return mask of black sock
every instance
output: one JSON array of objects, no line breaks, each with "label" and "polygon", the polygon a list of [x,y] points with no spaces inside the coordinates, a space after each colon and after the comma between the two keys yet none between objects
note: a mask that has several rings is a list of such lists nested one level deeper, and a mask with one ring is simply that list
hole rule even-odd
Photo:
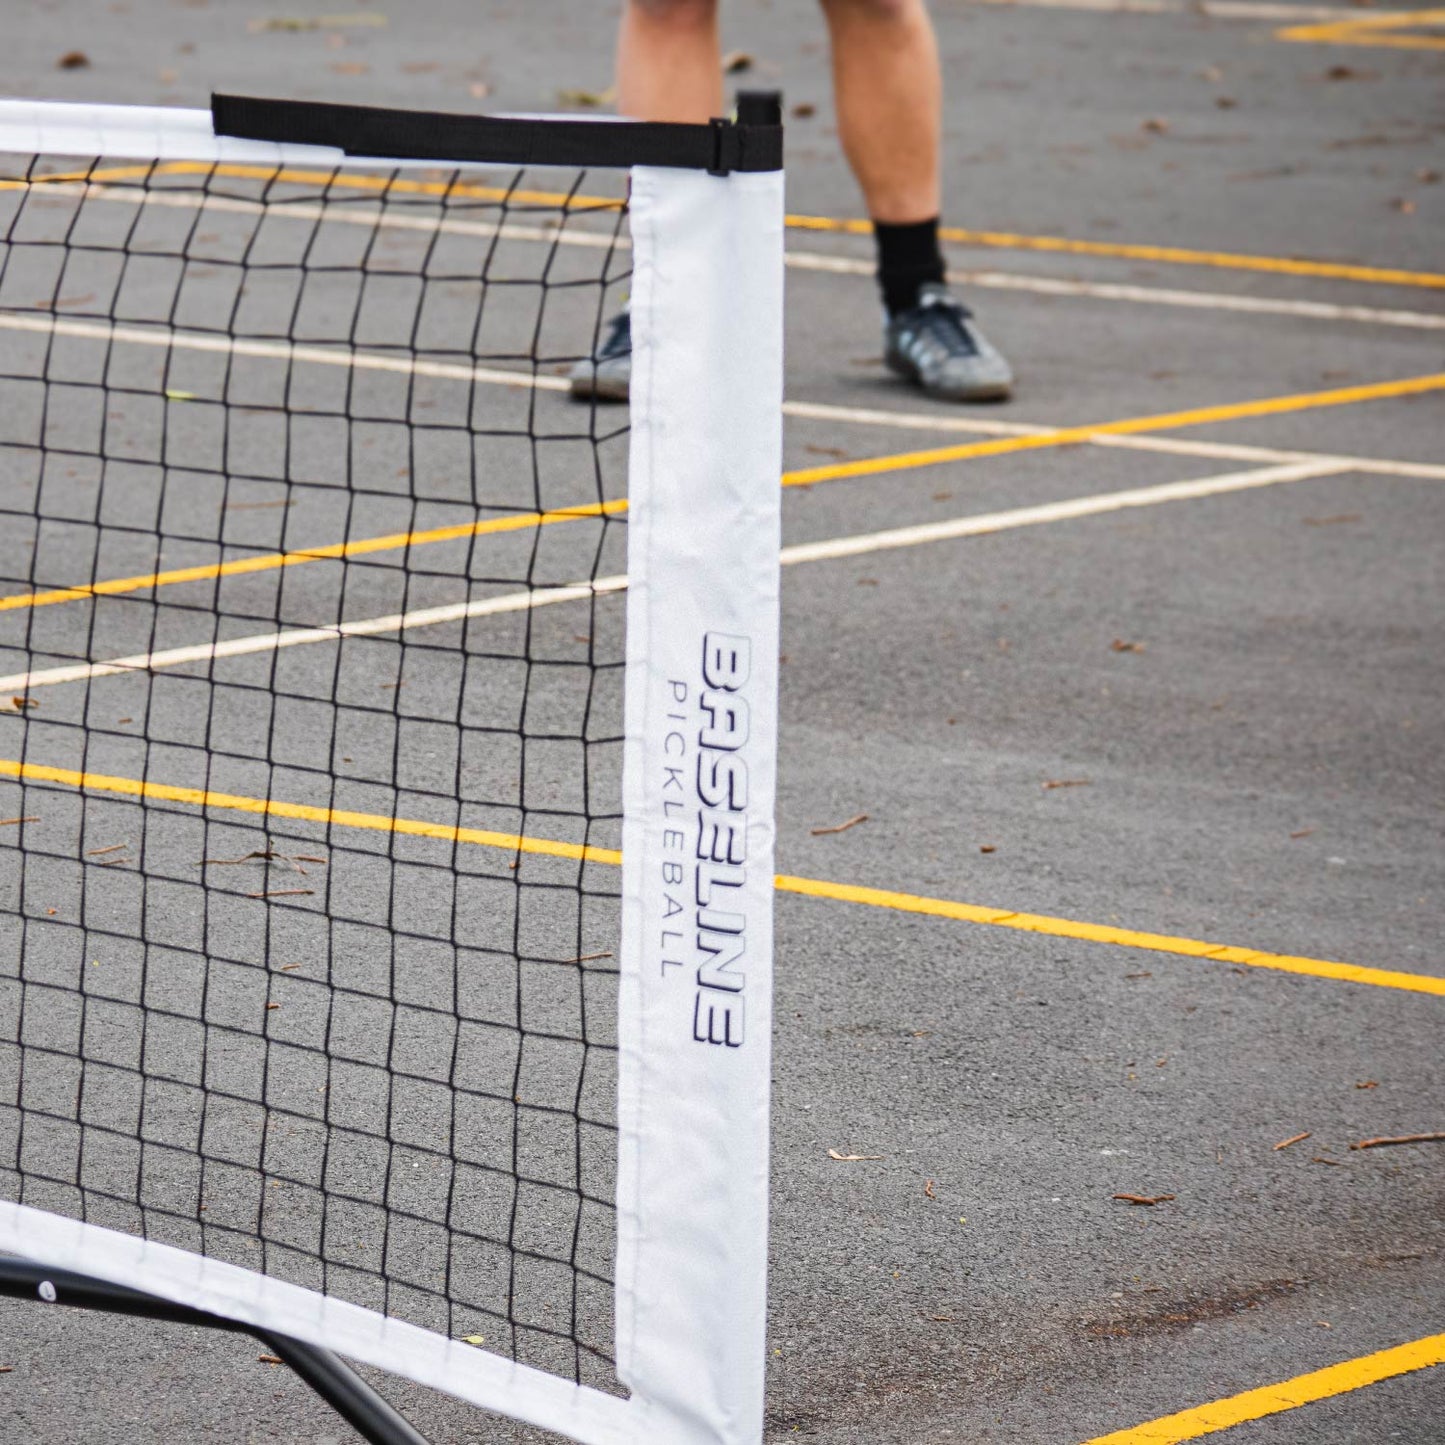
[{"label": "black sock", "polygon": [[938,233],[939,222],[937,217],[926,221],[904,224],[874,223],[878,260],[878,281],[886,311],[892,316],[917,306],[921,286],[929,282],[943,282],[945,278],[945,262],[939,246]]}]

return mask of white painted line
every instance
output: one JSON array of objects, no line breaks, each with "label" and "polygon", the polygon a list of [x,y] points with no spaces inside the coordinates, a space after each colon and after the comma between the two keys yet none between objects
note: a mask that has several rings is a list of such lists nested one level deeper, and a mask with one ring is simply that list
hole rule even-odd
[{"label": "white painted line", "polygon": [[[408,359],[363,351],[231,338],[227,336],[66,320],[59,318],[0,313],[0,329],[163,347],[410,374],[519,388],[564,391],[570,386],[566,378]],[[1093,445],[1171,454],[1243,461],[1337,463],[1362,472],[1445,480],[1445,465],[1396,461],[1377,458],[1290,451],[1157,436],[1115,436],[1100,434],[1087,439]],[[783,403],[784,415],[808,419],[897,428],[1000,436],[1031,435],[1058,429],[1041,424],[1013,423],[973,417],[951,417],[936,413],[909,413],[794,401]]]},{"label": "white painted line", "polygon": [[571,586],[527,590],[463,604],[451,604],[316,628],[292,629],[129,656],[105,662],[56,667],[0,679],[0,686],[20,690],[133,672],[153,671],[187,664],[276,651],[295,646],[341,641],[349,637],[373,636],[487,616],[531,610],[556,603],[576,601],[625,589],[628,578],[618,575]]},{"label": "white painted line", "polygon": [[[843,558],[1190,499],[1205,497],[1351,471],[1353,466],[1333,461],[1315,460],[1134,489],[787,547],[780,552],[783,566]],[[360,636],[374,636],[489,615],[530,610],[547,605],[620,592],[627,586],[626,576],[616,575],[572,586],[522,591],[470,603],[447,605],[317,628],[291,629],[93,663],[47,668],[0,678],[0,691],[25,692],[36,688],[137,671],[148,671]]]},{"label": "white painted line", "polygon": [[311,346],[283,340],[256,340],[200,332],[67,320],[50,316],[0,312],[0,329],[119,343],[350,368],[499,385],[522,389],[569,390],[567,378],[450,363],[431,362],[337,346]]},{"label": "white painted line", "polygon": [[[556,245],[625,250],[631,245],[627,235],[573,228],[559,229],[508,222],[500,224],[411,215],[369,204],[263,203],[241,199],[183,192],[149,191],[121,184],[55,183],[46,192],[88,196],[115,202],[251,214],[271,213],[275,217],[372,227],[517,239]],[[952,270],[949,278],[971,287],[1065,297],[1263,315],[1285,315],[1303,319],[1370,324],[1412,329],[1445,330],[1445,314],[1219,292],[1074,280],[995,270]],[[789,249],[784,260],[790,268],[872,277],[875,263],[858,258]],[[1299,7],[1300,19],[1313,18]],[[1358,18],[1357,11],[1339,12]]]},{"label": "white painted line", "polygon": [[[1415,329],[1445,330],[1445,314],[1347,305],[1295,299],[1273,298],[1212,291],[1199,291],[1114,283],[1088,282],[989,270],[949,269],[949,279],[974,288],[1020,291],[1044,295],[1147,304],[1263,315],[1277,315],[1334,322],[1347,321]],[[874,263],[855,258],[789,250],[786,258],[788,266],[800,269],[841,274],[874,275]]]},{"label": "white painted line", "polygon": [[497,238],[601,249],[630,250],[630,238],[624,233],[589,231],[576,227],[527,225],[513,220],[498,223],[461,220],[447,216],[409,214],[405,208],[394,206],[386,210],[374,202],[349,199],[328,204],[286,201],[263,202],[183,190],[149,190],[123,183],[42,182],[30,186],[36,194],[46,199],[53,195],[192,211],[210,211],[332,224],[357,225],[375,229],[464,235],[486,239]]},{"label": "white painted line", "polygon": [[[1335,464],[1359,472],[1445,481],[1445,464],[1419,463],[1353,455],[1309,452],[1144,434],[1135,436],[1098,433],[1085,439],[1090,445],[1155,453],[1258,463],[1310,463]],[[784,403],[785,413],[802,419],[893,428],[912,431],[975,434],[991,436],[1041,435],[1060,429],[1053,425],[999,421],[969,416],[954,417],[940,412],[908,412],[796,401]]]},{"label": "white painted line", "polygon": [[1311,461],[1231,473],[1044,504],[795,546],[783,550],[785,564],[835,559],[1107,513],[1215,495],[1346,472],[1353,468],[1331,462]]}]

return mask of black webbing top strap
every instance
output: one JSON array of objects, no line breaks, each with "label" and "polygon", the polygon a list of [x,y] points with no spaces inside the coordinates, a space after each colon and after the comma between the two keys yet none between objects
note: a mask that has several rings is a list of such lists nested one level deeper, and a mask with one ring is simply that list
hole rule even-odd
[{"label": "black webbing top strap", "polygon": [[676,123],[492,117],[221,95],[212,95],[213,128],[217,136],[333,147],[353,156],[533,166],[547,165],[577,168],[651,166],[704,170],[718,175],[736,171],[774,171],[782,167],[782,125],[716,120],[707,125]]}]

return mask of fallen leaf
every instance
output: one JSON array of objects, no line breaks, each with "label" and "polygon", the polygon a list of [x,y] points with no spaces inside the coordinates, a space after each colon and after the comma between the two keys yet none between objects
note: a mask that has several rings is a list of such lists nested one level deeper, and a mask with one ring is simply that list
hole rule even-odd
[{"label": "fallen leaf", "polygon": [[12,704],[17,711],[23,711],[30,708],[39,708],[40,705],[38,701],[22,695],[16,695],[11,698]]},{"label": "fallen leaf", "polygon": [[831,1159],[841,1162],[861,1162],[882,1160],[885,1156],[868,1156],[853,1154],[843,1154],[830,1147],[827,1152]]},{"label": "fallen leaf", "polygon": [[1161,117],[1152,117],[1147,119],[1142,123],[1141,128],[1144,132],[1155,134],[1166,134],[1169,129],[1169,122]]},{"label": "fallen leaf", "polygon": [[792,106],[790,114],[794,119],[805,119],[813,117],[816,113],[816,106],[810,102],[801,102]]},{"label": "fallen leaf", "polygon": [[462,1337],[462,1342],[475,1346],[481,1346],[486,1343],[485,1337],[475,1334]]},{"label": "fallen leaf", "polygon": [[1111,1198],[1137,1206],[1153,1206],[1160,1203],[1174,1200],[1176,1196],[1172,1194],[1163,1194],[1155,1196],[1146,1196],[1127,1193],[1116,1193]]},{"label": "fallen leaf", "polygon": [[1282,1140],[1272,1146],[1274,1151],[1279,1151],[1287,1148],[1297,1143],[1312,1137],[1311,1132],[1306,1131]]},{"label": "fallen leaf", "polygon": [[1334,64],[1325,73],[1325,79],[1332,81],[1341,81],[1360,78],[1362,73],[1356,69],[1346,64]]},{"label": "fallen leaf", "polygon": [[1152,977],[1152,971],[1142,971],[1125,974],[1125,979],[1135,979],[1148,978]]},{"label": "fallen leaf", "polygon": [[936,1198],[934,1187],[934,1181],[930,1179],[925,1182],[924,1191],[925,1197],[931,1200]]},{"label": "fallen leaf", "polygon": [[283,1363],[282,1359],[277,1356],[263,1353],[257,1357],[259,1362],[265,1363],[271,1365],[278,1365]]},{"label": "fallen leaf", "polygon": [[1078,779],[1057,779],[1045,780],[1042,785],[1043,789],[1048,790],[1091,785],[1091,780],[1086,778]]},{"label": "fallen leaf", "polygon": [[1441,180],[1441,172],[1431,168],[1420,168],[1415,173],[1415,179],[1422,184],[1435,184]]},{"label": "fallen leaf", "polygon": [[267,1002],[266,1007],[267,1011],[279,1009],[281,1005],[277,1002]]},{"label": "fallen leaf", "polygon": [[1111,650],[1121,653],[1125,652],[1142,653],[1146,650],[1146,644],[1117,638],[1110,643]]},{"label": "fallen leaf", "polygon": [[1370,1148],[1428,1142],[1445,1142],[1445,1132],[1429,1132],[1399,1136],[1380,1136],[1349,1144],[1350,1150],[1362,1150]]},{"label": "fallen leaf", "polygon": [[1292,839],[1302,839],[1312,835],[1316,829],[1313,828],[1306,828],[1293,831],[1288,835]]},{"label": "fallen leaf", "polygon": [[558,99],[562,104],[595,108],[610,104],[616,97],[616,87],[609,87],[601,91],[594,91],[583,88],[565,88],[558,91]]},{"label": "fallen leaf", "polygon": [[745,51],[735,50],[723,55],[721,62],[721,68],[724,74],[734,74],[746,72],[751,69],[754,63],[754,57]]},{"label": "fallen leaf", "polygon": [[1361,1090],[1368,1089],[1373,1089],[1378,1087],[1378,1082],[1370,1079],[1365,1081],[1357,1082],[1354,1087]]},{"label": "fallen leaf", "polygon": [[979,850],[980,854],[991,854],[997,851],[996,845],[980,845]]},{"label": "fallen leaf", "polygon": [[952,492],[948,491],[941,491],[932,494],[932,500],[938,502],[951,500],[953,496]]},{"label": "fallen leaf", "polygon": [[865,813],[860,813],[837,825],[815,827],[810,830],[811,836],[819,836],[837,834],[848,830],[869,820],[869,816]]},{"label": "fallen leaf", "polygon": [[253,32],[274,31],[298,32],[325,29],[358,28],[368,27],[375,28],[385,27],[388,23],[387,15],[376,12],[360,12],[346,14],[326,15],[318,17],[272,17],[256,19],[249,22],[247,29]]},{"label": "fallen leaf", "polygon": [[862,586],[879,586],[878,579],[870,577],[861,577],[857,579],[857,585]]},{"label": "fallen leaf", "polygon": [[5,1365],[0,1367],[0,1373],[9,1373],[13,1371],[14,1366]]},{"label": "fallen leaf", "polygon": [[56,62],[56,69],[69,70],[88,68],[91,63],[87,53],[77,50],[64,53]]},{"label": "fallen leaf", "polygon": [[1218,108],[1222,110],[1237,108],[1238,102],[1235,98],[1226,95],[1222,95],[1215,98],[1214,105]]}]

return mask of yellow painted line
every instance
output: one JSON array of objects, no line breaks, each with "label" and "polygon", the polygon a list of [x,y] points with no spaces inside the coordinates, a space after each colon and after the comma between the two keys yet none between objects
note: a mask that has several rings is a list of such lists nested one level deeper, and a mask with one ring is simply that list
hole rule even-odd
[{"label": "yellow painted line", "polygon": [[[829,481],[900,471],[964,460],[1089,442],[1097,437],[1134,435],[1218,422],[1428,393],[1445,388],[1445,372],[1418,377],[1084,425],[819,466],[783,473],[782,486],[807,486]],[[181,583],[262,572],[319,561],[343,559],[397,549],[625,512],[627,501],[620,500],[414,532],[398,533],[282,553],[267,553],[223,563],[207,564],[1,598],[0,611],[37,607],[97,596],[119,595]]]},{"label": "yellow painted line", "polygon": [[[390,175],[372,176],[357,173],[229,163],[173,162],[154,167],[154,175],[198,175],[368,191],[376,193],[490,200],[515,205],[529,205],[575,211],[615,211],[625,208],[625,199],[574,194],[570,192],[528,190],[450,181],[430,181]],[[89,178],[105,180],[115,178],[115,172],[100,171]]]},{"label": "yellow painted line", "polygon": [[0,191],[25,190],[48,184],[82,182],[92,180],[116,181],[146,178],[157,170],[153,164],[37,175],[21,179],[0,179]]},{"label": "yellow painted line", "polygon": [[1086,1441],[1083,1445],[1173,1445],[1369,1386],[1398,1376],[1445,1363],[1445,1334],[1437,1334],[1237,1395]]},{"label": "yellow painted line", "polygon": [[[780,892],[1012,929],[1363,984],[1445,996],[1445,979],[1248,949],[892,891],[778,874],[774,886]],[[48,782],[74,788],[317,823],[395,833],[614,865],[622,863],[620,851],[551,840],[238,795],[0,759],[0,776],[28,782]]]},{"label": "yellow painted line", "polygon": [[1017,912],[880,889],[781,875],[775,880],[778,891],[1042,934],[1350,982],[1445,996],[1445,978],[1366,967],[1331,961],[1279,954],[1044,915]]},{"label": "yellow painted line", "polygon": [[[1138,243],[1112,243],[1073,238],[945,227],[939,233],[946,242],[996,249],[1080,255],[1175,265],[1195,266],[1445,290],[1445,274],[1291,257],[1280,257]],[[523,190],[291,168],[173,161],[159,166],[112,168],[87,175],[75,173],[38,178],[37,181],[128,180],[151,175],[207,175],[402,194],[452,196],[567,209],[571,211],[616,210],[624,204],[620,199],[545,191]],[[872,224],[868,220],[793,214],[786,217],[787,228],[802,231],[872,235]],[[1424,10],[1398,20],[1393,16],[1371,18],[1384,24],[1424,23],[1418,17],[1437,16],[1442,12]],[[1405,44],[1405,37],[1383,37],[1350,43]],[[1282,30],[1280,39],[1315,38]],[[24,186],[27,182],[5,182],[0,187]],[[1292,27],[1301,32],[1325,27]]]},{"label": "yellow painted line", "polygon": [[1041,432],[824,465],[785,473],[784,486],[796,486],[931,466],[956,461],[1088,442],[1095,437],[1131,435],[1385,399],[1419,395],[1445,389],[1445,372],[1391,381],[1262,399]]},{"label": "yellow painted line", "polygon": [[1322,24],[1291,26],[1275,31],[1275,39],[1284,41],[1398,48],[1416,50],[1445,50],[1445,38],[1397,33],[1403,30],[1445,26],[1445,9],[1423,9],[1415,11],[1384,15],[1355,17]]},{"label": "yellow painted line", "polygon": [[206,809],[222,810],[470,844],[504,850],[616,865],[621,863],[621,852],[591,846],[388,816],[163,784],[149,781],[0,759],[0,776],[31,782],[48,782],[87,791],[174,802]]},{"label": "yellow painted line", "polygon": [[613,515],[626,510],[626,500],[620,500],[538,513],[529,513],[420,531],[403,532],[287,552],[266,553],[222,563],[209,564],[101,581],[96,583],[0,598],[0,611],[41,607],[90,597],[118,595],[170,585],[265,572],[320,561],[344,559],[415,546],[529,529],[587,518]]},{"label": "yellow painted line", "polygon": [[[1083,255],[1177,265],[1197,266],[1445,290],[1445,274],[1305,259],[1210,251],[1181,247],[1131,243],[1110,243],[1071,238],[941,227],[939,234],[944,241],[987,248]],[[787,218],[788,227],[806,231],[872,235],[871,221],[790,214]],[[1379,40],[1353,43],[1404,43]],[[1283,33],[1280,38],[1304,38]],[[1442,12],[1419,12],[1434,15]]]}]

